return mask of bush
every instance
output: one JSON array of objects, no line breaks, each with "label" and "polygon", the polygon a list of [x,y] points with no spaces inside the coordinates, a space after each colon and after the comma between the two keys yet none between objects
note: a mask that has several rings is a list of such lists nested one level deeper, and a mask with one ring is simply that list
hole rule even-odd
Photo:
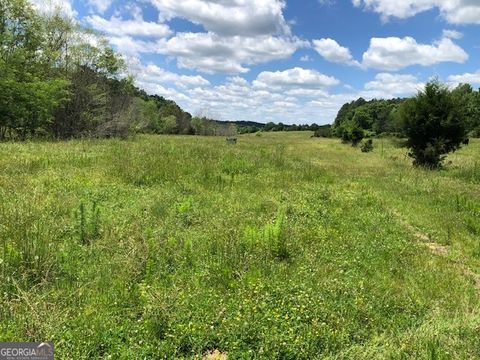
[{"label": "bush", "polygon": [[367,139],[369,140],[363,141],[361,147],[361,151],[365,153],[373,151],[373,140],[371,139]]},{"label": "bush", "polygon": [[358,144],[362,141],[365,136],[364,131],[359,127],[353,127],[350,132],[350,140],[352,144],[352,146],[358,146]]},{"label": "bush", "polygon": [[354,124],[346,124],[336,130],[337,134],[339,134],[342,141],[342,143],[351,143],[353,147],[354,146],[358,146],[358,144],[362,141],[365,136],[365,134],[364,130],[359,127],[358,124],[352,123]]},{"label": "bush", "polygon": [[432,80],[426,84],[425,89],[421,91],[413,98],[403,103],[399,110],[401,119],[403,121],[407,138],[407,145],[410,150],[409,154],[414,160],[414,165],[429,168],[439,168],[447,154],[458,149],[466,139],[465,116],[465,109],[461,102],[459,102],[446,85],[441,84],[438,80]]},{"label": "bush", "polygon": [[315,130],[313,137],[319,137],[328,138],[332,137],[332,133],[331,126],[329,125],[325,126],[319,127]]}]

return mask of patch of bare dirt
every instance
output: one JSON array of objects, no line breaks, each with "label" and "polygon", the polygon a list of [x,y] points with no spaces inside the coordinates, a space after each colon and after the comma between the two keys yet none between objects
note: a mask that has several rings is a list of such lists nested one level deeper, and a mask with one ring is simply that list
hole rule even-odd
[{"label": "patch of bare dirt", "polygon": [[432,241],[431,236],[418,230],[412,225],[403,219],[398,212],[394,210],[393,213],[404,227],[411,233],[423,244],[433,253],[437,255],[446,255],[448,252],[448,246],[442,245],[436,242]]},{"label": "patch of bare dirt", "polygon": [[425,243],[425,246],[433,253],[437,255],[444,255],[448,253],[448,247],[441,245],[437,243],[427,242],[429,243]]},{"label": "patch of bare dirt", "polygon": [[227,360],[228,358],[228,357],[226,353],[223,353],[218,350],[214,350],[214,351],[209,352],[202,358],[205,360]]}]

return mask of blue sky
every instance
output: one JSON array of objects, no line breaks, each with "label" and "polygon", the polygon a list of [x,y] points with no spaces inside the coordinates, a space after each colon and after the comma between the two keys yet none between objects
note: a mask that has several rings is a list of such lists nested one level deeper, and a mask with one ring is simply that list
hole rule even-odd
[{"label": "blue sky", "polygon": [[62,4],[64,12],[82,24],[104,34],[110,43],[125,59],[139,87],[174,100],[183,108],[195,115],[204,115],[223,120],[249,120],[262,122],[307,123],[331,123],[342,104],[362,96],[367,99],[411,96],[431,77],[436,76],[453,86],[459,83],[470,83],[475,88],[480,87],[480,0],[207,0],[144,0],[130,1],[108,0],[32,0],[37,7],[46,9],[54,4]]}]

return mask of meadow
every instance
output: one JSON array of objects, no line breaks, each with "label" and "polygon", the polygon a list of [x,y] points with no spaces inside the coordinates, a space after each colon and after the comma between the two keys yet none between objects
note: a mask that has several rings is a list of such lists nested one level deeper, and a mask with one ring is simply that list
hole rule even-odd
[{"label": "meadow", "polygon": [[435,172],[414,167],[395,139],[374,139],[374,152],[364,153],[335,139],[315,139],[307,132],[239,136],[238,145],[229,145],[220,137],[165,136],[143,135],[127,140],[79,140],[64,142],[0,143],[0,341],[53,341],[58,359],[200,359],[205,358],[256,359],[480,359],[480,140],[471,140],[470,145],[449,156],[444,169]]}]

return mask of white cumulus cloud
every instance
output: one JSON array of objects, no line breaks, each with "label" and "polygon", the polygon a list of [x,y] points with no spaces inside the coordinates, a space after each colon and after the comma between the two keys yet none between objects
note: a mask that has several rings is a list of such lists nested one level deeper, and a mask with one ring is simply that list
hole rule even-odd
[{"label": "white cumulus cloud", "polygon": [[360,94],[366,98],[391,98],[411,96],[423,87],[423,83],[419,82],[415,76],[410,74],[402,74],[380,73],[376,75],[374,80],[366,83],[364,87],[366,89]]},{"label": "white cumulus cloud", "polygon": [[407,18],[422,12],[436,8],[440,11],[441,16],[450,23],[457,24],[480,24],[480,2],[476,0],[387,0],[351,0],[355,6],[364,8],[379,13],[385,21],[390,17]]},{"label": "white cumulus cloud", "polygon": [[442,35],[445,38],[456,39],[460,39],[463,37],[463,33],[459,32],[460,31],[444,29]]},{"label": "white cumulus cloud", "polygon": [[110,35],[121,36],[130,36],[149,37],[160,38],[167,37],[172,34],[172,32],[169,27],[165,24],[144,21],[140,16],[129,20],[125,20],[113,16],[109,20],[96,15],[85,17],[85,21],[94,29]]},{"label": "white cumulus cloud", "polygon": [[159,53],[176,57],[179,67],[194,69],[207,73],[244,73],[250,70],[243,65],[251,65],[263,63],[275,60],[288,58],[299,48],[307,45],[307,43],[296,38],[264,36],[250,37],[236,36],[226,37],[211,33],[178,33],[176,36],[169,39],[160,41],[158,48]]},{"label": "white cumulus cloud", "polygon": [[173,84],[179,88],[203,86],[209,86],[211,83],[200,75],[183,75],[168,71],[152,63],[144,65],[139,58],[132,57],[126,59],[129,71],[134,76],[137,81],[144,83],[150,83],[164,86]]},{"label": "white cumulus cloud", "polygon": [[297,67],[283,71],[279,71],[273,72],[267,71],[260,73],[254,83],[257,88],[267,88],[271,87],[278,88],[290,88],[313,89],[323,88],[333,86],[339,84],[339,80],[333,77],[322,74],[315,70],[305,69]]},{"label": "white cumulus cloud", "polygon": [[116,47],[117,51],[121,54],[129,56],[138,56],[145,53],[156,53],[159,47],[158,43],[155,41],[146,41],[142,40],[129,36],[108,36],[109,43]]},{"label": "white cumulus cloud", "polygon": [[283,10],[286,5],[284,0],[262,0],[262,1],[250,0],[149,0],[159,9],[161,18],[168,20],[175,17],[179,17],[184,18],[194,23],[202,25],[208,31],[213,32],[219,35],[231,36],[236,35],[247,36],[251,36],[282,33],[289,33],[289,28],[283,16]]},{"label": "white cumulus cloud", "polygon": [[438,41],[430,45],[417,43],[415,39],[411,37],[397,38],[399,37],[389,37],[387,38],[372,38],[370,42],[370,47],[363,55],[363,65],[366,67],[392,71],[397,70],[413,65],[422,65],[427,66],[442,62],[453,62],[462,63],[466,61],[469,57],[467,53],[450,39],[445,37]]},{"label": "white cumulus cloud", "polygon": [[335,40],[328,38],[324,38],[317,40],[313,40],[313,45],[315,50],[324,58],[328,61],[336,63],[341,63],[358,66],[360,64],[353,59],[352,55],[349,49],[338,44]]},{"label": "white cumulus cloud", "polygon": [[103,13],[109,9],[113,2],[113,0],[88,0],[88,4],[93,8],[100,13]]},{"label": "white cumulus cloud", "polygon": [[461,83],[476,84],[480,84],[480,70],[479,70],[474,73],[466,73],[458,75],[450,75],[448,78],[448,82],[453,85],[457,85]]}]

